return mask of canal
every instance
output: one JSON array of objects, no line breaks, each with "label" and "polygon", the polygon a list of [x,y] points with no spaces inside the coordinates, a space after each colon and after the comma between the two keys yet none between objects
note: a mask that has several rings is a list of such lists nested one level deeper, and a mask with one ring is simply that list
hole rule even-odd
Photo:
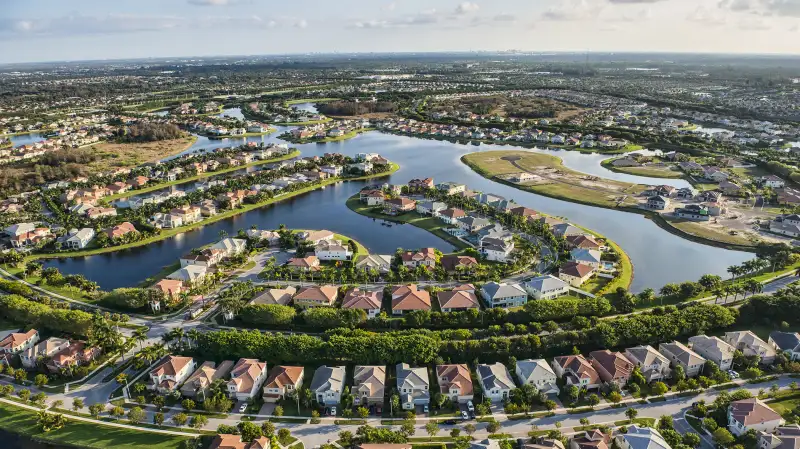
[{"label": "canal", "polygon": [[[630,256],[635,268],[632,291],[639,291],[647,287],[658,288],[667,283],[698,279],[701,274],[710,273],[724,276],[728,267],[753,257],[750,253],[727,250],[694,243],[666,232],[641,215],[575,204],[529,193],[485,179],[460,162],[459,157],[470,152],[514,147],[478,146],[370,132],[348,140],[321,145],[317,144],[297,145],[304,157],[331,152],[339,152],[351,156],[363,152],[376,152],[399,164],[402,168],[385,181],[404,184],[412,178],[433,177],[436,182],[453,181],[466,184],[472,189],[501,195],[527,207],[557,216],[561,216],[609,237],[620,245]],[[408,225],[388,227],[346,209],[345,200],[366,184],[353,182],[339,184],[236,216],[148,246],[105,255],[50,261],[46,265],[57,267],[66,273],[79,273],[99,283],[103,289],[132,286],[170,264],[191,249],[218,240],[222,230],[230,235],[254,225],[260,228],[274,228],[281,224],[294,228],[327,229],[356,238],[374,253],[390,254],[398,247],[434,246],[446,252],[452,249],[450,245],[425,231]]]}]

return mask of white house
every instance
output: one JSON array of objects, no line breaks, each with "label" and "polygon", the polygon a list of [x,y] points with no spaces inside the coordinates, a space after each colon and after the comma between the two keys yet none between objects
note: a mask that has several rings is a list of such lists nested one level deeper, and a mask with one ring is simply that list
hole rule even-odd
[{"label": "white house", "polygon": [[513,240],[505,240],[493,238],[483,238],[481,241],[481,246],[480,250],[487,260],[504,263],[510,263],[512,258],[511,255],[515,247]]},{"label": "white house", "polygon": [[651,346],[647,345],[643,345],[626,349],[625,356],[638,367],[648,383],[658,381],[662,381],[670,377],[671,373],[669,359]]},{"label": "white house", "polygon": [[330,405],[337,405],[340,401],[345,379],[345,366],[331,367],[323,365],[315,371],[310,388],[313,395],[318,404],[329,406]]},{"label": "white house", "polygon": [[381,273],[388,273],[391,269],[392,255],[384,255],[368,254],[370,255],[360,256],[355,265],[356,270],[370,270],[374,269]]},{"label": "white house", "polygon": [[253,359],[248,359],[242,358],[236,364],[231,372],[231,378],[227,383],[227,389],[230,397],[240,401],[251,400],[256,397],[259,393],[268,373],[266,363]]},{"label": "white house", "polygon": [[242,239],[226,238],[222,240],[211,246],[212,249],[218,249],[223,251],[224,257],[232,257],[240,254],[246,251],[246,240]]},{"label": "white house", "polygon": [[565,295],[569,293],[569,284],[562,280],[551,275],[544,275],[532,279],[524,284],[525,291],[537,300],[544,299],[553,299],[557,297]]},{"label": "white house", "polygon": [[767,365],[773,363],[777,353],[773,347],[768,343],[761,339],[754,333],[750,331],[734,331],[725,333],[723,340],[730,345],[739,350],[746,356],[756,355],[760,358],[760,362]]},{"label": "white house", "polygon": [[401,401],[401,405],[404,410],[413,410],[418,406],[428,405],[430,400],[430,385],[427,367],[423,367],[411,368],[406,362],[396,365],[397,390],[400,395]]},{"label": "white house", "polygon": [[188,265],[180,269],[167,276],[167,279],[179,280],[187,284],[195,284],[203,281],[207,274],[207,269],[205,266],[195,265]]},{"label": "white house", "polygon": [[620,449],[671,449],[671,447],[657,429],[646,427],[640,427],[635,424],[628,427],[627,433],[619,433],[615,438],[617,445]]},{"label": "white house", "polygon": [[484,396],[490,399],[494,402],[498,402],[507,399],[510,391],[516,387],[511,376],[506,366],[498,362],[490,365],[484,364],[479,364],[476,369],[477,376],[481,384]]},{"label": "white house", "polygon": [[344,245],[340,240],[323,240],[316,244],[314,249],[316,257],[320,260],[338,260],[343,261],[350,260],[353,254],[348,245]]},{"label": "white house", "polygon": [[91,228],[83,228],[79,230],[72,230],[64,241],[64,245],[68,248],[73,249],[82,249],[86,247],[92,240],[95,236],[95,231]]},{"label": "white house", "polygon": [[769,407],[759,399],[755,398],[741,400],[732,402],[728,408],[728,428],[731,433],[736,436],[741,436],[751,429],[759,432],[774,433],[784,422],[780,415]]},{"label": "white house", "polygon": [[22,365],[26,368],[31,369],[35,367],[41,358],[48,358],[70,346],[70,341],[62,338],[51,337],[35,345],[31,346],[20,353],[20,358]]},{"label": "white house", "polygon": [[557,383],[557,377],[551,366],[543,359],[528,359],[517,361],[515,371],[518,381],[522,384],[528,384],[534,386],[538,390],[546,394],[558,394],[559,390]]},{"label": "white house", "polygon": [[570,258],[574,261],[583,264],[588,265],[596,269],[599,269],[601,264],[601,255],[600,251],[588,249],[580,248],[574,248],[570,253]]},{"label": "white house", "polygon": [[149,388],[154,389],[160,392],[168,392],[176,390],[191,374],[196,369],[196,362],[190,357],[185,357],[169,355],[166,360],[150,371],[150,383]]},{"label": "white house", "polygon": [[527,302],[528,294],[521,284],[515,283],[497,283],[492,281],[484,284],[481,290],[482,296],[490,307],[502,307],[504,308],[522,306]]},{"label": "white house", "polygon": [[416,212],[423,215],[429,215],[436,216],[440,212],[448,208],[444,202],[428,201],[423,202],[416,202]]},{"label": "white house", "polygon": [[0,353],[7,354],[14,354],[29,349],[40,340],[38,330],[32,329],[24,333],[15,332],[8,335],[0,341]]}]

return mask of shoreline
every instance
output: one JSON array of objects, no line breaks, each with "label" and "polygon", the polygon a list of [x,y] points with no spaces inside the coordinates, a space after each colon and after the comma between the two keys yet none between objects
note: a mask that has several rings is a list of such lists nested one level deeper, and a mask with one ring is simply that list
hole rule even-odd
[{"label": "shoreline", "polygon": [[288,142],[296,144],[328,143],[348,140],[356,137],[361,134],[376,130],[373,128],[365,128],[360,130],[352,131],[341,136],[326,137],[322,139],[295,139],[286,133],[278,137]]},{"label": "shoreline", "polygon": [[127,192],[115,194],[100,199],[107,202],[147,193],[169,187],[199,180],[204,178],[211,177],[239,170],[250,167],[287,160],[300,156],[301,152],[295,149],[293,152],[278,158],[256,161],[250,163],[211,172],[206,172],[189,177],[145,187],[141,189],[127,191]]},{"label": "shoreline", "polygon": [[626,207],[620,207],[612,208],[581,200],[573,199],[525,188],[524,187],[488,174],[482,169],[475,164],[465,160],[465,155],[459,159],[472,170],[481,176],[487,179],[522,191],[558,200],[594,207],[623,212],[639,214],[643,216],[647,219],[653,220],[659,227],[679,237],[698,243],[730,250],[755,253],[758,249],[754,246],[741,245],[723,242],[689,234],[669,224],[669,222],[657,213],[638,208]]},{"label": "shoreline", "polygon": [[87,250],[57,253],[37,254],[29,256],[26,261],[45,259],[53,259],[83,257],[110,253],[143,246],[170,238],[215,222],[257,209],[277,202],[320,189],[326,186],[340,182],[360,181],[388,176],[398,171],[400,167],[397,163],[392,163],[389,171],[352,178],[327,180],[316,185],[292,192],[286,195],[275,197],[263,202],[248,205],[221,213],[207,219],[181,227],[165,230],[156,236],[123,245]]},{"label": "shoreline", "polygon": [[[629,175],[638,176],[645,176],[653,178],[668,179],[683,179],[687,181],[690,181],[686,175],[679,172],[675,172],[674,176],[666,173],[661,174],[657,173],[653,173],[643,174],[626,171],[621,168],[615,167],[610,163],[619,158],[614,157],[612,158],[606,159],[601,162],[601,166],[606,169],[613,172],[618,173]],[[640,168],[638,167],[631,167],[634,168]]]}]

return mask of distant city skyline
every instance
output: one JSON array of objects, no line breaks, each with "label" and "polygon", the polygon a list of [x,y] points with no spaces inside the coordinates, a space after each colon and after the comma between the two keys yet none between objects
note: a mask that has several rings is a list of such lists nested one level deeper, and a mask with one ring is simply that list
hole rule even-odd
[{"label": "distant city skyline", "polygon": [[510,49],[525,51],[740,53],[800,54],[800,0],[535,0],[452,1],[440,0],[340,0],[335,2],[318,0],[146,0],[109,2],[97,0],[6,0],[0,24],[0,63],[169,57],[354,52],[498,51]]}]

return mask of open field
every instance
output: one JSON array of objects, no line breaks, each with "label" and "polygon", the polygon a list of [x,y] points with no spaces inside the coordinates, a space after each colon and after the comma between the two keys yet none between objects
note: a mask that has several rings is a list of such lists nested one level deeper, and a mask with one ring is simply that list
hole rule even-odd
[{"label": "open field", "polygon": [[[520,151],[490,151],[469,154],[462,157],[462,161],[484,177],[498,179],[517,188],[558,199],[602,207],[611,208],[626,206],[635,207],[639,204],[635,196],[647,187],[643,185],[627,183],[599,178],[567,169],[558,157],[554,156]],[[503,175],[515,174],[525,172],[536,176],[534,180],[517,184],[503,179]]]},{"label": "open field", "polygon": [[348,199],[346,203],[347,207],[357,213],[369,217],[399,223],[407,223],[426,230],[430,232],[451,244],[460,250],[470,246],[442,230],[448,226],[445,223],[435,218],[421,215],[415,212],[411,212],[396,216],[385,215],[380,212],[381,208],[378,206],[369,206],[359,201],[359,193]]},{"label": "open field", "polygon": [[614,172],[622,173],[640,176],[644,176],[657,178],[674,179],[681,178],[685,175],[681,172],[673,169],[668,166],[649,165],[638,167],[615,167],[610,163],[615,159],[609,159],[602,162],[602,166],[607,169]]},{"label": "open field", "polygon": [[671,226],[686,233],[702,238],[728,244],[748,246],[756,247],[758,242],[749,238],[750,233],[742,232],[738,232],[737,235],[731,235],[729,229],[719,225],[715,225],[708,222],[699,222],[688,220],[669,218],[665,217],[666,222]]},{"label": "open field", "polygon": [[36,413],[32,411],[6,403],[0,403],[0,428],[13,433],[29,436],[35,440],[84,448],[99,449],[113,448],[118,449],[136,449],[144,447],[151,449],[176,449],[181,447],[182,442],[191,438],[153,433],[142,430],[133,430],[77,421],[69,421],[64,428],[48,432],[43,432],[38,428]]},{"label": "open field", "polygon": [[93,171],[105,171],[117,168],[132,167],[173,155],[177,154],[189,148],[196,140],[196,136],[190,136],[185,138],[143,143],[117,143],[103,142],[87,148],[98,157],[98,160],[89,164]]}]

